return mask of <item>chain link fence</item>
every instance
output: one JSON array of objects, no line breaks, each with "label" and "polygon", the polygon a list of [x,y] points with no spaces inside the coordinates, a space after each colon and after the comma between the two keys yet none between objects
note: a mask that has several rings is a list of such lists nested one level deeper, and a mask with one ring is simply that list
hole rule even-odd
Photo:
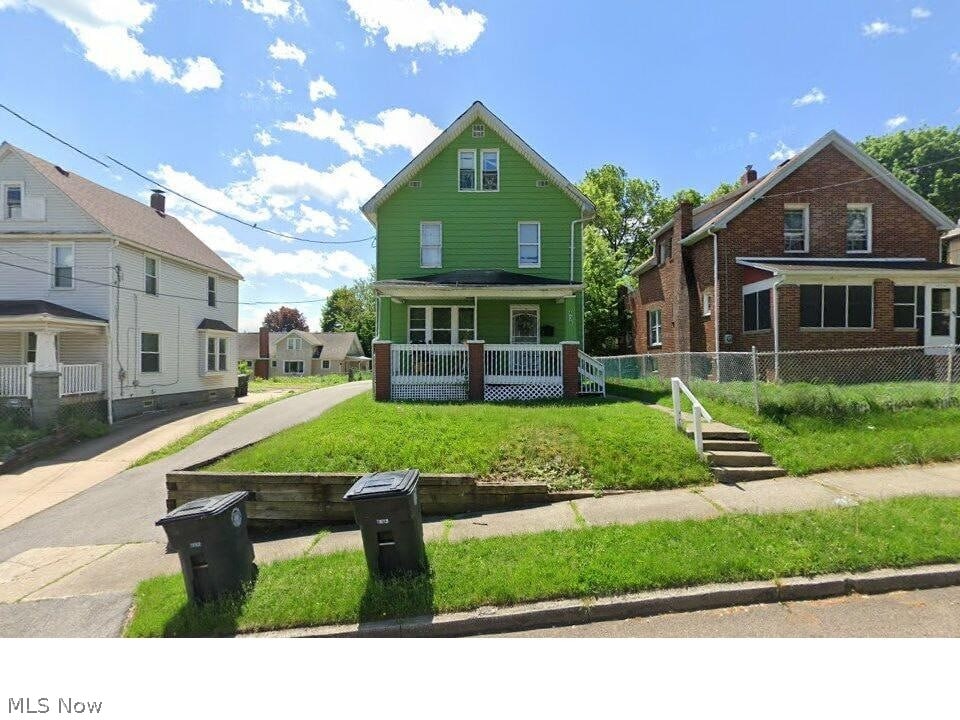
[{"label": "chain link fence", "polygon": [[842,409],[846,406],[863,412],[872,408],[895,409],[903,407],[960,405],[960,346],[894,347],[766,352],[691,352],[602,357],[608,383],[653,389],[667,386],[671,377],[678,377],[696,393],[753,408],[756,413],[777,413],[789,399],[791,407],[820,405]]}]

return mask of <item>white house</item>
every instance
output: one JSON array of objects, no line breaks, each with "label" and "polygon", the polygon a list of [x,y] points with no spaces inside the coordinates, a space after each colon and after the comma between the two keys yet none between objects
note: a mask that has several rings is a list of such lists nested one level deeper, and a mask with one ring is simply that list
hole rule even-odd
[{"label": "white house", "polygon": [[264,327],[258,332],[239,333],[239,360],[249,362],[255,373],[261,376],[346,374],[351,371],[369,371],[371,359],[363,354],[363,349],[356,332],[311,332],[296,330],[285,332],[270,332]]},{"label": "white house", "polygon": [[175,218],[165,213],[164,195],[155,190],[148,205],[107,189],[5,142],[0,145],[0,403],[9,406],[30,407],[36,424],[49,422],[63,403],[105,399],[109,420],[149,410],[233,397],[236,381],[239,274]]}]

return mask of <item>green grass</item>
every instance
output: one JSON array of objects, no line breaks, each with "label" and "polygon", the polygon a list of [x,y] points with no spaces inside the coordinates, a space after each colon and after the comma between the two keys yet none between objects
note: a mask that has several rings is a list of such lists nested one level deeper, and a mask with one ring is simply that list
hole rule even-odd
[{"label": "green grass", "polygon": [[[348,376],[341,374],[330,374],[326,375],[286,376],[280,376],[264,379],[250,378],[248,389],[251,394],[273,390],[310,390],[344,383],[348,381]],[[371,373],[363,373],[363,379],[368,379]],[[357,374],[357,379],[361,379],[361,374]]]},{"label": "green grass", "polygon": [[134,616],[126,631],[127,636],[214,635],[248,631],[362,621],[464,610],[487,605],[504,605],[559,598],[591,597],[717,582],[768,580],[792,576],[949,562],[960,560],[960,498],[911,497],[834,509],[770,515],[731,515],[709,520],[660,521],[628,526],[609,526],[452,542],[440,541],[428,544],[429,576],[383,583],[368,580],[362,553],[357,551],[321,556],[307,556],[265,565],[247,600],[221,603],[200,610],[188,605],[180,575],[165,576],[142,582],[136,591]]},{"label": "green grass", "polygon": [[[692,390],[715,419],[747,430],[776,463],[796,476],[831,470],[866,468],[960,459],[960,407],[939,408],[944,387],[923,383],[903,384],[909,387],[877,385],[859,386],[787,386],[761,385],[764,395],[772,403],[758,416],[738,401],[731,402],[727,393],[737,393],[736,383],[697,382]],[[608,391],[648,402],[671,406],[670,388],[656,380],[619,380],[608,385]]]},{"label": "green grass", "polygon": [[488,479],[540,480],[556,488],[667,488],[711,481],[707,466],[698,459],[691,443],[674,431],[669,417],[633,401],[583,400],[571,403],[471,404],[377,403],[366,393],[343,403],[313,421],[291,428],[216,462],[208,469],[252,472],[310,472],[333,471],[364,472],[414,466],[426,473],[472,473]]},{"label": "green grass", "polygon": [[26,414],[22,417],[6,417],[0,416],[0,459],[14,449],[45,436],[46,432],[32,427],[26,422]]}]

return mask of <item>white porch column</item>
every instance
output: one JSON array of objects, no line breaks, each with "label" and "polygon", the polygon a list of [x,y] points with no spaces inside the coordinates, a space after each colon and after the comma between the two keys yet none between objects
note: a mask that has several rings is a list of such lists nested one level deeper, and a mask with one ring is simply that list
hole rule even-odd
[{"label": "white porch column", "polygon": [[34,368],[35,371],[44,372],[58,372],[59,369],[56,355],[56,343],[57,331],[47,330],[35,330],[36,342],[36,358]]}]

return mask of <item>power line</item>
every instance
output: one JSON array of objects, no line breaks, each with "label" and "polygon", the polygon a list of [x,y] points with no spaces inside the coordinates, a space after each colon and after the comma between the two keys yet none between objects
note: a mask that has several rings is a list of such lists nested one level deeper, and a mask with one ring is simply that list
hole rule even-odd
[{"label": "power line", "polygon": [[41,127],[0,102],[0,108],[6,111],[32,127],[53,139],[105,168],[110,169],[107,164]]}]

